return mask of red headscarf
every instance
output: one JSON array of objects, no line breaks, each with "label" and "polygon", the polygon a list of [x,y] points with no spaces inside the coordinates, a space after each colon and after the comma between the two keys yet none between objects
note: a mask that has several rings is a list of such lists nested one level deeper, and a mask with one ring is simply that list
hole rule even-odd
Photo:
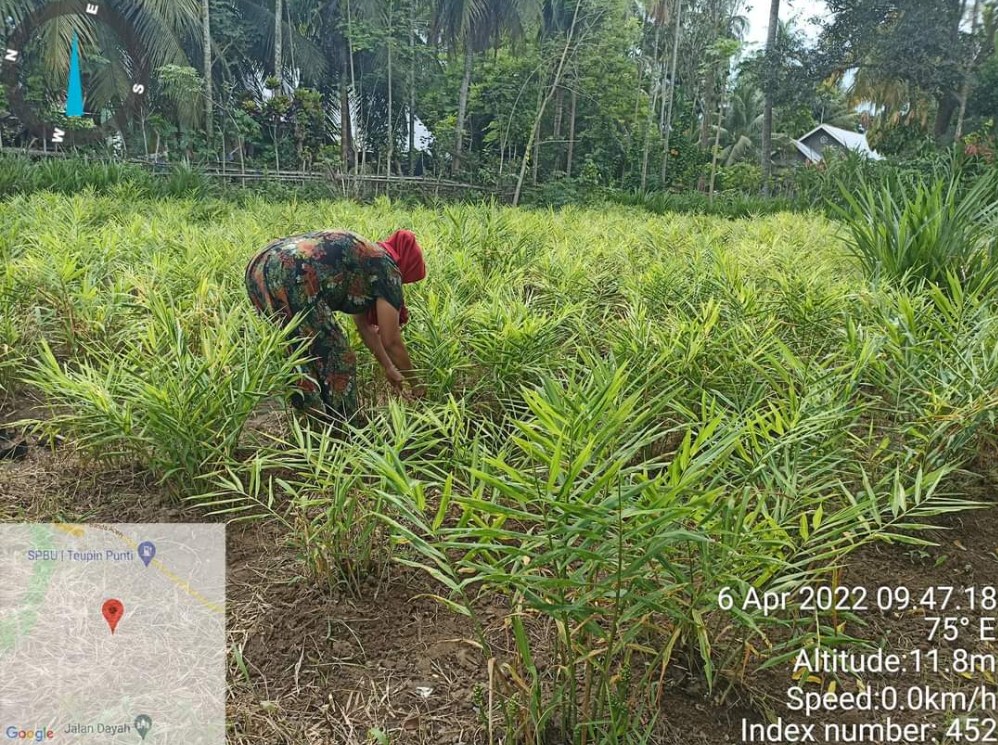
[{"label": "red headscarf", "polygon": [[[403,284],[418,282],[425,278],[426,272],[423,254],[414,234],[407,230],[398,230],[383,241],[377,242],[394,260],[400,271]],[[376,303],[367,312],[368,324],[377,325]],[[408,320],[408,312],[404,302],[400,310],[400,324],[404,325]]]},{"label": "red headscarf", "polygon": [[426,272],[423,254],[414,234],[407,230],[398,230],[379,244],[388,252],[399,267],[403,283],[412,283],[417,282],[425,278]]}]

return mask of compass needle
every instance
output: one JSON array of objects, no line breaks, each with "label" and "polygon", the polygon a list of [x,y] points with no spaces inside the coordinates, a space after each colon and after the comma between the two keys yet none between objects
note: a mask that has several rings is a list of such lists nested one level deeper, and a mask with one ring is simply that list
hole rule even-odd
[{"label": "compass needle", "polygon": [[80,67],[79,40],[78,35],[74,33],[71,54],[67,96],[66,113],[67,117],[82,117],[84,113],[82,77]]}]

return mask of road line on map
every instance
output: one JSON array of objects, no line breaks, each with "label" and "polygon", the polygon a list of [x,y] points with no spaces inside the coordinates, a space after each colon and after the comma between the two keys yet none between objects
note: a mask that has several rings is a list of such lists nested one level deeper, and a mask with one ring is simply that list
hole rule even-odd
[{"label": "road line on map", "polygon": [[[173,573],[159,559],[153,559],[152,563],[164,576],[205,607],[215,613],[224,614],[224,606],[218,604],[202,595],[187,582]],[[108,524],[95,524],[87,527],[104,530],[117,536],[132,549],[137,551],[139,544],[132,539]],[[86,533],[82,527],[66,524],[57,524],[56,527],[77,537],[81,537]]]}]

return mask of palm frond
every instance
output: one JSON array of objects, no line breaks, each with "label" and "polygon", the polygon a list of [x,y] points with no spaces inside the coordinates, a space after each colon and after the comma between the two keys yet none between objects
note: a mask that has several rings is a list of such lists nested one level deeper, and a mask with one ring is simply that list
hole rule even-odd
[{"label": "palm frond", "polygon": [[[284,43],[284,54],[289,57],[293,51],[296,67],[303,72],[303,80],[315,85],[329,73],[329,61],[318,42],[302,34],[298,27],[285,21],[283,25]],[[244,60],[244,65],[260,69],[260,59],[273,59],[274,39],[274,10],[259,0],[240,0],[239,5],[240,10],[249,25],[254,28],[265,29],[263,39],[264,47],[258,50],[258,57],[253,60]],[[289,64],[291,59],[285,58],[285,64]]]}]

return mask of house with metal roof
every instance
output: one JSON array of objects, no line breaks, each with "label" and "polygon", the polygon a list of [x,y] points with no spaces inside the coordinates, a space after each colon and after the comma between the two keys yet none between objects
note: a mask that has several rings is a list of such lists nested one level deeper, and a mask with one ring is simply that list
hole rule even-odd
[{"label": "house with metal roof", "polygon": [[825,149],[830,147],[836,150],[846,150],[856,152],[870,159],[880,160],[884,157],[872,149],[863,133],[850,131],[826,124],[820,124],[801,138],[793,141],[800,159],[809,163],[817,163],[822,160]]}]

